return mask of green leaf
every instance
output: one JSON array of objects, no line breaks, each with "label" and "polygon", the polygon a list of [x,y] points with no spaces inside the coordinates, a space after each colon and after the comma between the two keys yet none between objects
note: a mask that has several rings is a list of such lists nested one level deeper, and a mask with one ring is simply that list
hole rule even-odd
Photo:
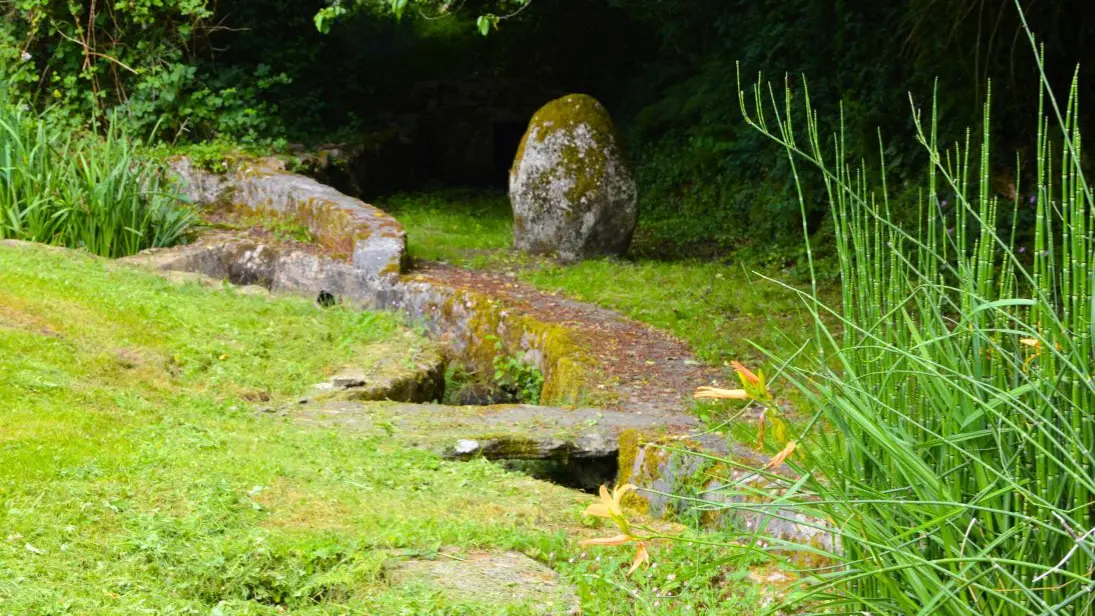
[{"label": "green leaf", "polygon": [[401,19],[404,12],[408,4],[408,0],[391,0],[391,6],[394,13],[396,15],[397,19]]},{"label": "green leaf", "polygon": [[485,15],[481,15],[477,21],[477,26],[479,31],[481,35],[486,36],[489,34],[491,26],[491,16]]},{"label": "green leaf", "polygon": [[347,11],[343,6],[337,4],[332,6],[324,8],[317,12],[314,19],[317,30],[322,33],[328,33],[330,29],[330,25],[340,17],[345,15]]}]

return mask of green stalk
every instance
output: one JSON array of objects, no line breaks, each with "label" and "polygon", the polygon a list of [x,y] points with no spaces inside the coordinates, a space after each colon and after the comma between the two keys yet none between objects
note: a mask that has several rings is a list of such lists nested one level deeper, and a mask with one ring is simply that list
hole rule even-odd
[{"label": "green stalk", "polygon": [[[930,125],[924,128],[914,107],[918,139],[931,161],[917,208],[927,217],[906,227],[896,219],[884,170],[875,189],[862,162],[847,161],[842,132],[826,143],[820,137],[817,116],[807,108],[802,130],[809,138],[800,145],[788,91],[783,103],[762,104],[762,84],[755,85],[752,109],[740,98],[746,122],[785,148],[797,181],[801,162],[819,171],[830,203],[843,291],[840,310],[820,305],[815,292],[802,295],[815,319],[815,343],[822,360],[809,367],[788,366],[785,377],[816,405],[820,421],[811,424],[790,463],[801,477],[789,493],[770,496],[780,507],[828,524],[840,548],[829,554],[840,566],[823,572],[805,571],[797,593],[772,611],[794,608],[880,614],[1083,614],[1093,606],[1089,586],[1095,563],[1095,538],[1083,535],[1093,526],[1095,483],[1095,393],[1092,333],[1095,323],[1090,262],[1095,256],[1091,191],[1082,173],[1077,84],[1074,80],[1067,103],[1060,108],[1047,86],[1040,93],[1040,114],[1052,112],[1057,126],[1039,116],[1033,187],[1036,193],[1032,260],[1025,263],[1018,252],[1016,216],[1001,234],[1001,200],[992,193],[990,95],[986,99],[978,145],[969,132],[954,147],[941,147],[934,95]],[[756,509],[757,487],[739,486],[741,500],[727,503],[726,508]],[[1016,184],[1012,208],[1026,207]],[[768,475],[778,490],[789,488],[778,475]],[[771,130],[764,109],[776,112]]]}]

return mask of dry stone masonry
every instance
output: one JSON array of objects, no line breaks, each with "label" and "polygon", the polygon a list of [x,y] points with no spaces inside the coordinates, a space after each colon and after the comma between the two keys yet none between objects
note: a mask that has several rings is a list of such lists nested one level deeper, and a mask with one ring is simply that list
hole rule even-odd
[{"label": "dry stone masonry", "polygon": [[566,262],[590,257],[623,254],[629,246],[637,219],[637,191],[635,179],[616,130],[605,108],[595,99],[587,95],[571,94],[548,103],[534,115],[520,146],[510,174],[509,194],[514,214],[514,246],[529,253],[552,255]]}]

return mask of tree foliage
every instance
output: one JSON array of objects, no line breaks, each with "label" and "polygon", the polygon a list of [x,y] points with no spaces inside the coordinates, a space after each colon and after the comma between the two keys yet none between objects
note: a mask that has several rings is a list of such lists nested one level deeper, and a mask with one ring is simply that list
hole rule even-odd
[{"label": "tree foliage", "polygon": [[[771,240],[797,233],[796,202],[786,164],[770,154],[771,145],[744,129],[737,107],[738,69],[750,80],[760,73],[779,82],[786,73],[792,96],[801,96],[805,78],[822,118],[844,118],[849,154],[878,165],[878,126],[887,144],[909,134],[908,94],[923,102],[938,88],[941,116],[953,123],[939,127],[946,139],[963,139],[962,127],[976,119],[989,80],[997,94],[992,126],[1000,152],[1027,148],[1034,140],[1025,119],[1035,106],[1036,73],[1028,54],[1013,52],[1020,25],[1011,0],[912,0],[903,4],[858,0],[303,0],[291,3],[268,0],[21,0],[0,4],[0,75],[12,97],[75,118],[103,117],[120,110],[137,130],[159,129],[159,137],[175,142],[211,139],[351,143],[397,163],[411,182],[437,179],[435,145],[421,146],[424,136],[462,144],[474,115],[484,111],[518,122],[545,101],[568,92],[587,92],[606,102],[622,130],[638,168],[646,229],[659,241],[724,248],[750,245],[778,260],[795,260],[774,247]],[[1048,0],[1031,3],[1027,18],[1045,43],[1050,84],[1066,87],[1077,61],[1085,73],[1094,60],[1095,17],[1081,0]],[[924,164],[921,153],[884,150],[896,187]],[[999,186],[1023,172],[1009,156],[993,162]],[[807,207],[815,226],[826,213],[820,202]],[[1081,75],[1081,83],[1095,84],[1095,76]],[[390,169],[373,177],[394,177]]]},{"label": "tree foliage", "polygon": [[[797,232],[797,201],[788,167],[763,139],[745,129],[738,109],[737,70],[750,82],[760,73],[781,83],[786,74],[792,97],[800,102],[806,79],[821,117],[830,119],[822,129],[830,133],[842,117],[849,155],[880,165],[879,130],[886,145],[913,135],[908,112],[910,95],[922,105],[938,88],[942,135],[949,140],[964,140],[964,127],[977,122],[989,80],[997,93],[993,119],[995,154],[1029,148],[1035,139],[1027,119],[1036,113],[1039,71],[1022,44],[1019,17],[1012,0],[876,2],[867,0],[609,0],[656,32],[662,49],[642,71],[629,97],[638,109],[626,123],[633,149],[638,151],[645,215],[675,230],[681,242],[712,241],[731,246],[752,241],[765,253],[782,258],[771,239]],[[1032,2],[1026,15],[1045,43],[1050,82],[1062,93],[1068,86],[1077,61],[1085,68],[1094,57],[1095,16],[1078,0]],[[921,152],[883,149],[892,182],[899,187],[927,164]],[[1006,186],[1016,173],[1014,157],[1005,154],[992,162],[997,185]],[[808,203],[810,217],[819,222],[827,208],[820,201]],[[1092,99],[1091,89],[1080,91],[1081,98]]]},{"label": "tree foliage", "polygon": [[315,25],[320,32],[328,32],[333,24],[346,16],[361,12],[368,12],[374,14],[389,14],[400,20],[409,10],[429,19],[439,19],[454,15],[460,11],[477,13],[475,24],[480,34],[487,35],[503,21],[515,17],[530,4],[532,0],[489,0],[471,3],[473,7],[468,7],[463,0],[329,0],[328,5],[319,10],[315,16]]},{"label": "tree foliage", "polygon": [[228,31],[238,31],[215,0],[133,0],[123,3],[94,0],[24,0],[0,5],[0,77],[11,96],[72,118],[104,118],[119,110],[131,120],[134,130],[147,131],[162,121],[165,136],[173,139],[186,130],[203,139],[222,131],[242,139],[255,139],[280,128],[269,121],[269,108],[258,96],[265,90],[290,78],[259,66],[247,76],[231,70],[220,73],[205,70],[207,62],[219,52],[215,41]]}]

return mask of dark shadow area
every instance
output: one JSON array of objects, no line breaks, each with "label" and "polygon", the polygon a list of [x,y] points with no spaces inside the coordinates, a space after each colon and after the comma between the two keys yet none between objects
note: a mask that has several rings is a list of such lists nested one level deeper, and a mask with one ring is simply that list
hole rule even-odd
[{"label": "dark shadow area", "polygon": [[522,138],[527,127],[527,119],[504,122],[499,122],[494,125],[494,158],[493,167],[495,171],[491,184],[495,186],[506,186],[508,182],[508,175]]},{"label": "dark shadow area", "polygon": [[403,20],[379,19],[366,11],[335,24],[327,35],[318,33],[310,19],[326,2],[272,3],[267,0],[223,0],[218,9],[232,23],[247,23],[248,30],[216,32],[209,43],[219,49],[208,65],[211,72],[224,75],[227,67],[259,67],[270,74],[292,76],[287,82],[272,80],[260,95],[274,106],[284,133],[303,152],[338,150],[333,156],[310,160],[310,172],[339,188],[366,199],[404,191],[440,186],[506,188],[509,167],[530,117],[540,106],[564,94],[579,92],[596,96],[612,110],[623,107],[629,68],[657,54],[657,41],[651,28],[603,0],[557,0],[533,2],[525,12],[485,38],[476,31],[472,7],[440,20],[409,13]]},{"label": "dark shadow area", "polygon": [[583,491],[595,495],[601,485],[611,486],[615,483],[618,472],[618,463],[616,454],[610,456],[586,458],[572,458],[565,460],[499,460],[498,463],[508,470],[523,473],[535,478],[569,488]]}]

